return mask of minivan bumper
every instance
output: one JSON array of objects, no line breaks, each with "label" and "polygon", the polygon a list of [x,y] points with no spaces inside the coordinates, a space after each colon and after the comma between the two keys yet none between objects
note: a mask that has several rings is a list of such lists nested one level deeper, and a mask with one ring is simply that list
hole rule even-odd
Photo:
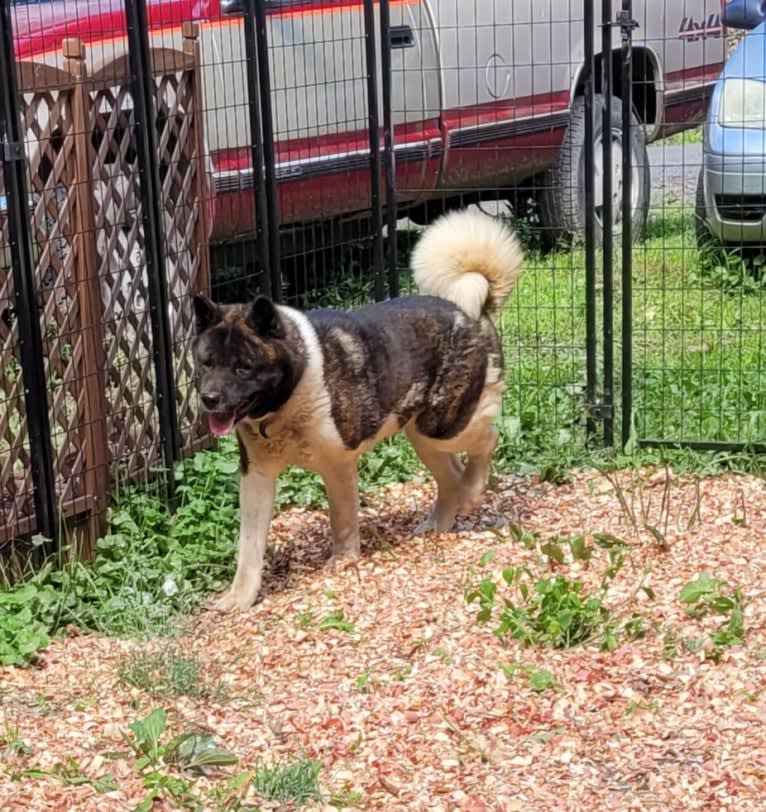
[{"label": "minivan bumper", "polygon": [[766,154],[755,156],[734,156],[706,153],[703,160],[703,177],[706,218],[711,233],[723,242],[745,243],[766,242]]}]

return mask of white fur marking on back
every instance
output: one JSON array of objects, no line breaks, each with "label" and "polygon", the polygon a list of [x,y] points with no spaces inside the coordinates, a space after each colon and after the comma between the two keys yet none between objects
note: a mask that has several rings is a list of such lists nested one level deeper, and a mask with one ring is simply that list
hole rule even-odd
[{"label": "white fur marking on back", "polygon": [[360,372],[363,368],[365,364],[365,359],[363,351],[360,347],[356,338],[350,333],[340,327],[332,327],[329,334],[338,342],[345,353],[353,367],[355,372]]}]

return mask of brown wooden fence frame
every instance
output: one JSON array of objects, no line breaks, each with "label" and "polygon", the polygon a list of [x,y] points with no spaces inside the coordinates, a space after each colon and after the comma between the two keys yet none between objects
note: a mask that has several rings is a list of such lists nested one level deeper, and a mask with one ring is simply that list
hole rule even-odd
[{"label": "brown wooden fence frame", "polygon": [[[73,255],[73,298],[78,308],[78,330],[82,344],[74,384],[86,387],[78,407],[79,422],[73,426],[84,454],[80,469],[81,481],[76,493],[58,505],[62,536],[85,558],[92,554],[96,540],[103,532],[115,473],[109,434],[104,316],[104,302],[96,237],[97,219],[94,204],[94,147],[92,143],[91,112],[95,92],[101,89],[129,84],[128,56],[123,55],[93,73],[89,72],[83,43],[78,38],[63,41],[64,70],[46,64],[17,62],[19,96],[52,92],[70,95],[71,120],[64,134],[64,140],[74,138],[74,146],[61,151],[72,156],[71,185],[75,187],[73,229],[65,236]],[[194,168],[193,216],[197,217],[192,239],[196,247],[194,285],[184,295],[209,290],[208,228],[204,125],[200,72],[201,61],[197,24],[189,22],[182,26],[182,49],[159,48],[152,51],[152,74],[155,78],[192,72],[193,88],[191,95],[193,121],[192,142],[186,154]],[[38,530],[34,512],[19,513],[16,502],[8,522],[0,504],[0,544],[30,536]],[[38,289],[51,247],[41,245],[35,271]],[[189,449],[203,446],[206,439],[191,433],[185,446]],[[48,407],[53,412],[57,398],[49,394]],[[56,479],[62,479],[61,464],[58,460]],[[20,432],[26,431],[23,419]]]}]

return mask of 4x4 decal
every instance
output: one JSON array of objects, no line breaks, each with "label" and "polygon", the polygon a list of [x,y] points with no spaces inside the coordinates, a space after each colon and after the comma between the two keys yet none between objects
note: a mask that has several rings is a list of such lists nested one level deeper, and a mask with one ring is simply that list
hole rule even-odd
[{"label": "4x4 decal", "polygon": [[678,30],[678,37],[686,41],[695,42],[701,39],[715,38],[720,38],[723,32],[720,13],[711,13],[707,18],[698,21],[691,17],[684,17],[682,20]]}]

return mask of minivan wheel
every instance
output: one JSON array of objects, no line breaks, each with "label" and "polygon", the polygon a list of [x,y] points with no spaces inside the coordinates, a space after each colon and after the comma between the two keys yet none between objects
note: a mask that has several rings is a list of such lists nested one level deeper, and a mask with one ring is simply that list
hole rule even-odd
[{"label": "minivan wheel", "polygon": [[[542,223],[545,229],[547,241],[553,243],[566,236],[583,236],[585,228],[585,99],[577,96],[572,105],[570,123],[564,138],[556,164],[544,176],[540,198]],[[645,237],[651,191],[650,170],[644,130],[632,112],[629,141],[632,157],[631,192],[633,240],[639,240]],[[622,154],[624,139],[622,129],[622,101],[615,96],[612,100],[610,137],[611,141],[612,203],[613,233],[618,236],[622,231]],[[597,244],[602,244],[604,204],[602,190],[602,178],[606,168],[603,160],[605,139],[602,113],[604,97],[597,93],[594,98],[595,119],[594,123],[595,213],[595,232]]]}]

